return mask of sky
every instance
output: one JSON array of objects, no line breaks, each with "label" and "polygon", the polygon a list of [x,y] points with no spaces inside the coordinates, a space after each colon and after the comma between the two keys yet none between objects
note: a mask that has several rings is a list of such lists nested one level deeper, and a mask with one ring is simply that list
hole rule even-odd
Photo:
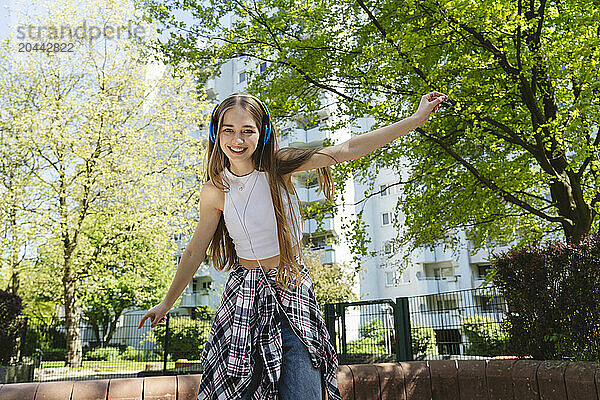
[{"label": "sky", "polygon": [[[0,0],[0,41],[4,41],[8,38],[10,33],[17,33],[14,27],[18,21],[27,21],[31,16],[39,15],[45,11],[44,1],[40,0]],[[182,20],[189,24],[193,24],[193,18],[182,11],[176,13],[178,19]],[[72,0],[74,4],[81,3],[81,10],[85,10],[85,6],[86,0]],[[165,39],[169,37],[169,31],[163,31],[161,37]],[[228,18],[224,18],[223,23],[228,25]]]}]

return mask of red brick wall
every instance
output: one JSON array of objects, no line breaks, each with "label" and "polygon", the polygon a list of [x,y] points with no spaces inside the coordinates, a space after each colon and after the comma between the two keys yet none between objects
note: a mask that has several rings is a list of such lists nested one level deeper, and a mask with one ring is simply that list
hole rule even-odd
[{"label": "red brick wall", "polygon": [[[352,365],[341,365],[338,370],[338,383],[343,400],[547,400],[600,400],[600,364],[523,360],[457,361],[442,360]],[[0,400],[143,400],[156,400],[160,399],[181,400],[196,400],[201,374],[173,376],[119,379],[10,384],[0,385]]]}]

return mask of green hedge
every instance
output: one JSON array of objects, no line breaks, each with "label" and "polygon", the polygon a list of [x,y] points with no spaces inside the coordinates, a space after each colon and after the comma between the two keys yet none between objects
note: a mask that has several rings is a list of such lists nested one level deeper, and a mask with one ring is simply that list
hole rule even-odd
[{"label": "green hedge", "polygon": [[111,347],[107,346],[108,347],[99,347],[91,349],[83,353],[83,360],[109,361],[114,361],[120,359],[120,353],[119,348],[115,347]]},{"label": "green hedge", "polygon": [[[66,349],[62,348],[45,348],[47,349],[42,349],[43,354],[42,355],[42,360],[45,361],[65,361],[66,359]],[[37,353],[34,353],[36,356],[37,358]]]},{"label": "green hedge", "polygon": [[556,241],[545,244],[532,244],[521,248],[517,248],[493,260],[492,281],[500,290],[507,303],[511,337],[510,344],[513,354],[521,356],[530,356],[536,359],[546,359],[581,361],[600,361],[600,235],[596,234],[585,238],[578,243],[568,244]]},{"label": "green hedge", "polygon": [[509,354],[508,346],[509,340],[509,333],[504,325],[487,316],[475,315],[462,320],[462,329],[468,340],[466,351],[466,355],[485,356],[492,356],[505,355]]},{"label": "green hedge", "polygon": [[438,355],[439,353],[434,329],[428,326],[417,323],[411,323],[411,335],[413,356],[416,360],[426,355]]},{"label": "green hedge", "polygon": [[[196,360],[200,358],[211,328],[211,322],[207,320],[195,319],[184,317],[171,317],[169,323],[169,333],[168,354],[175,360],[182,358]],[[157,344],[160,348],[159,352],[162,352],[164,343],[166,328],[166,324],[159,324],[147,334],[147,340]]]},{"label": "green hedge", "polygon": [[[384,327],[382,322],[377,318],[370,321],[361,328],[359,330],[360,337],[356,340],[347,342],[347,353],[386,354],[388,353],[385,344],[385,338],[386,330]],[[391,334],[390,339],[393,345],[393,337]]]}]

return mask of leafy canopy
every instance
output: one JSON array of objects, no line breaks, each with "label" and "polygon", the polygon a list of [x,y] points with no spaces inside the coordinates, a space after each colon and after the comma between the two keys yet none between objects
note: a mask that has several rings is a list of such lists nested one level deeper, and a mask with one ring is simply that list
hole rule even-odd
[{"label": "leafy canopy", "polygon": [[[582,0],[560,1],[500,2],[487,0],[351,1],[334,0],[311,2],[271,0],[202,2],[178,1],[153,2],[144,0],[145,18],[162,22],[172,35],[168,41],[154,45],[171,64],[190,63],[201,82],[217,73],[221,64],[236,56],[268,62],[265,72],[247,71],[249,92],[259,94],[267,103],[275,120],[304,114],[313,116],[323,103],[323,92],[332,96],[333,129],[347,128],[356,117],[373,116],[376,122],[373,128],[392,123],[410,114],[421,95],[435,89],[450,95],[446,107],[421,129],[357,160],[336,166],[337,189],[349,176],[371,184],[379,169],[386,167],[400,174],[402,188],[396,211],[405,214],[402,239],[414,246],[438,242],[455,229],[467,229],[477,249],[488,242],[526,241],[559,235],[573,241],[597,230],[600,201],[599,115],[600,9],[597,1]],[[350,225],[355,252],[366,253],[364,227]],[[188,12],[195,23],[189,25],[173,16],[178,12]],[[232,16],[230,25],[220,23],[226,15]]]}]

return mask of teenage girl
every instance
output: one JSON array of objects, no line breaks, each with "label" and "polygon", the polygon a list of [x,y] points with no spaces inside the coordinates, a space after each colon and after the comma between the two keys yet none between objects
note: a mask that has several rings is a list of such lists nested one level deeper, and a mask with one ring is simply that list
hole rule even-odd
[{"label": "teenage girl", "polygon": [[200,191],[200,218],[194,233],[182,257],[173,281],[163,301],[146,312],[137,329],[150,317],[152,328],[165,319],[167,313],[188,284],[206,255],[209,245],[211,261],[217,270],[231,270],[222,298],[201,357],[203,372],[197,399],[242,400],[256,399],[311,400],[341,400],[336,378],[338,360],[314,294],[314,287],[307,269],[302,261],[301,240],[301,219],[297,194],[291,182],[293,172],[317,169],[319,184],[329,202],[333,202],[333,186],[329,166],[363,156],[424,124],[431,113],[436,111],[446,95],[435,91],[422,96],[418,109],[412,116],[382,128],[356,136],[342,143],[322,148],[279,148],[267,105],[252,95],[237,93],[229,96],[214,108],[210,122],[206,182]]}]

